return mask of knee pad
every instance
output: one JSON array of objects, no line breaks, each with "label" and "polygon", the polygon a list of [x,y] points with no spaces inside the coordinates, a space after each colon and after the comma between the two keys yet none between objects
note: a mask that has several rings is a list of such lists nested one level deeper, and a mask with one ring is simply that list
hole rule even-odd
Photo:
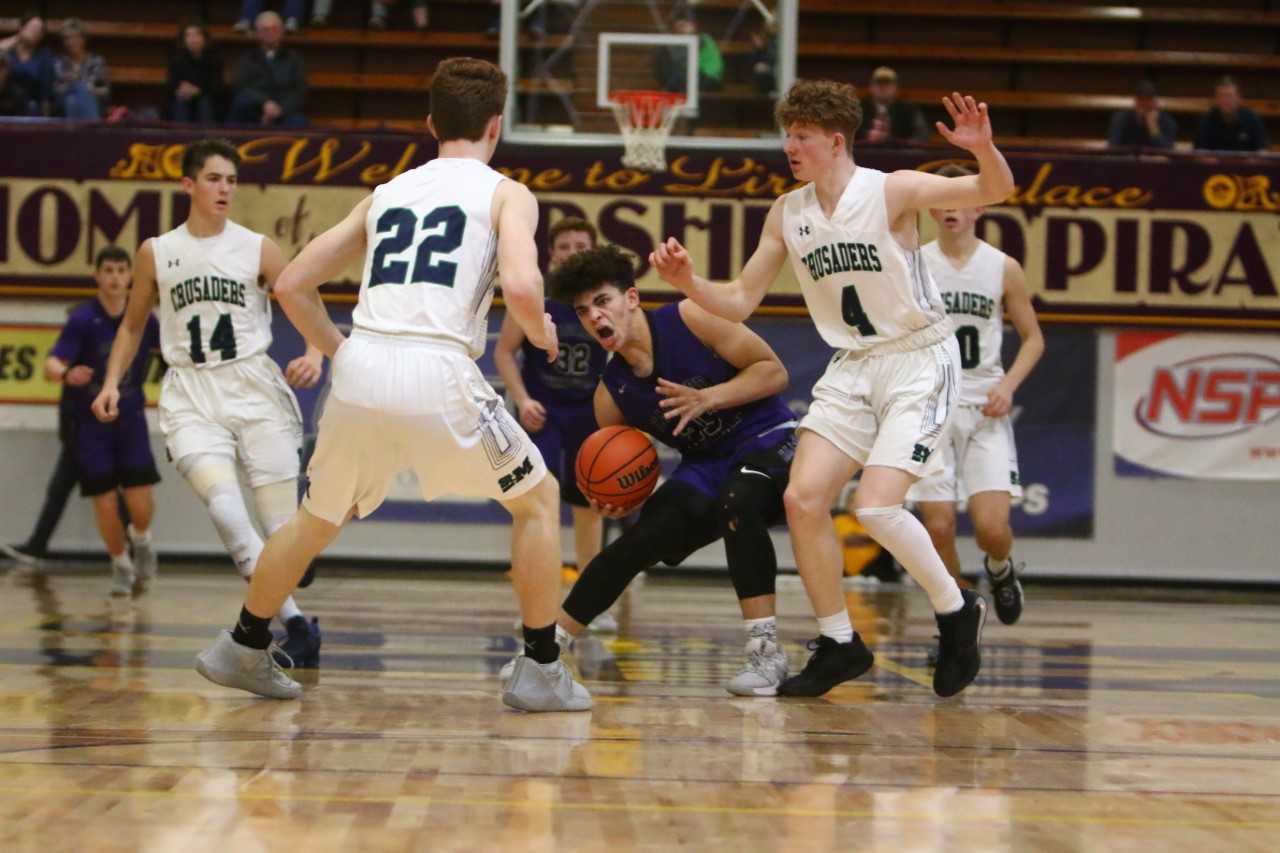
[{"label": "knee pad", "polygon": [[255,488],[253,491],[254,499],[259,519],[268,538],[295,514],[298,508],[297,493],[297,480],[291,479]]},{"label": "knee pad", "polygon": [[890,532],[905,520],[913,518],[904,508],[902,503],[890,506],[862,508],[856,509],[854,514],[870,535],[883,545],[883,535]]},{"label": "knee pad", "polygon": [[238,487],[238,477],[234,457],[217,454],[193,454],[180,458],[176,464],[180,474],[187,480],[202,501],[207,504],[212,490],[221,485],[228,484]]},{"label": "knee pad", "polygon": [[739,470],[730,478],[721,496],[720,510],[721,522],[727,532],[733,532],[745,525],[754,525],[767,528],[782,514],[782,494],[772,478]]}]

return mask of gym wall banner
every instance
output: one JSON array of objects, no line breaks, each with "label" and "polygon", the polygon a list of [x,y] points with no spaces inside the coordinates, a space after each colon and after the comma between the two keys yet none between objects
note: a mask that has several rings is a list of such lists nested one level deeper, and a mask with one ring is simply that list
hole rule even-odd
[{"label": "gym wall banner", "polygon": [[[61,326],[39,323],[0,323],[0,427],[5,426],[6,416],[11,410],[5,406],[19,404],[56,404],[62,393],[61,384],[45,380],[43,373],[44,363],[61,331]],[[147,379],[143,389],[149,405],[154,405],[158,398],[163,366],[157,355],[150,364]]]},{"label": "gym wall banner", "polygon": [[[1280,328],[1280,159],[1104,156],[1013,152],[1008,155],[1017,186],[1006,202],[989,208],[979,233],[1024,264],[1031,289],[1044,322],[1130,322]],[[132,251],[145,239],[182,223],[189,204],[179,185],[181,154],[195,133],[165,129],[0,124],[0,150],[6,151],[5,176],[0,178],[0,295],[65,295],[87,291],[93,254],[113,240]],[[671,299],[675,293],[648,268],[647,257],[657,241],[673,235],[687,244],[699,273],[718,279],[732,277],[754,250],[773,199],[796,186],[782,154],[672,149],[668,172],[649,174],[620,166],[621,146],[554,147],[502,145],[493,163],[496,169],[531,188],[541,202],[540,246],[548,225],[563,216],[582,215],[597,225],[603,239],[637,254],[640,287],[649,299]],[[269,134],[228,130],[244,158],[233,218],[277,241],[289,256],[340,219],[373,187],[426,161],[435,151],[426,137],[403,134]],[[967,162],[965,151],[943,148],[859,151],[859,164],[874,168],[935,170],[951,162]],[[765,313],[803,314],[798,288],[788,265],[766,299]],[[325,294],[350,301],[360,269],[356,263]],[[834,269],[853,263],[838,252],[819,259]],[[930,216],[920,216],[925,240],[934,232]]]},{"label": "gym wall banner", "polygon": [[1280,342],[1273,335],[1148,332],[1127,331],[1116,334],[1114,439],[1116,473],[1123,476],[1169,476],[1221,480],[1280,480]]}]

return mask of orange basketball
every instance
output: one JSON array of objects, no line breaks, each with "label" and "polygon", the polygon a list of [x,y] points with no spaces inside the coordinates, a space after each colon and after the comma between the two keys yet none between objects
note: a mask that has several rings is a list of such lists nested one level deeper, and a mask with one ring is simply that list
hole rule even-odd
[{"label": "orange basketball", "polygon": [[650,440],[643,432],[628,426],[610,426],[594,432],[582,444],[576,458],[575,471],[577,485],[585,496],[598,502],[619,509],[630,509],[642,503],[652,492],[657,482],[660,470],[657,453]]}]

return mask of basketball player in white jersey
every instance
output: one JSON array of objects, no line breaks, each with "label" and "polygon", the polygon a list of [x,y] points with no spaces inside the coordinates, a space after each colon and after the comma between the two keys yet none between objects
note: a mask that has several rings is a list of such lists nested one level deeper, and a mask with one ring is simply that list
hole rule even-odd
[{"label": "basketball player in white jersey", "polygon": [[[504,299],[528,340],[554,358],[559,354],[555,326],[546,313],[534,235],[539,208],[530,191],[487,166],[499,140],[507,82],[502,70],[483,60],[456,58],[439,63],[432,80],[428,126],[439,142],[439,157],[380,186],[341,222],[310,243],[284,271],[276,289],[283,309],[309,343],[333,358],[332,386],[320,424],[303,507],[267,542],[236,625],[197,657],[197,670],[210,681],[275,698],[296,698],[302,690],[268,656],[268,618],[291,591],[306,568],[354,514],[364,518],[382,503],[397,472],[413,469],[428,500],[445,493],[497,499],[513,515],[512,578],[521,606],[526,651],[503,686],[504,703],[528,711],[587,710],[592,699],[561,662],[554,629],[559,607],[559,489],[537,449],[475,365],[486,343],[487,317],[500,269]],[[339,333],[318,299],[317,288],[363,255],[364,273],[350,338]]]},{"label": "basketball player in white jersey", "polygon": [[829,510],[855,471],[863,469],[854,504],[858,519],[927,592],[940,628],[939,657],[932,687],[939,696],[955,695],[977,676],[985,602],[970,590],[961,591],[932,545],[926,529],[902,506],[909,485],[939,469],[950,413],[958,398],[959,356],[951,322],[919,253],[918,212],[923,209],[977,206],[1003,200],[1014,187],[1010,168],[994,145],[986,106],[958,94],[943,100],[956,129],[937,123],[945,139],[972,152],[982,170],[975,177],[947,178],[916,171],[880,172],[855,164],[851,144],[862,117],[854,87],[829,81],[800,81],[777,106],[777,118],[786,135],[784,150],[797,180],[811,183],[778,199],[769,212],[758,247],[736,280],[723,285],[695,276],[688,253],[674,238],[659,246],[650,259],[662,277],[707,310],[731,320],[744,321],[759,304],[789,255],[809,311],[823,339],[838,350],[814,391],[812,406],[800,425],[799,443],[784,500],[798,567],[818,620],[820,634],[805,670],[780,685],[779,695],[816,696],[868,670],[874,658],[851,626],[841,587],[841,553]]},{"label": "basketball player in white jersey", "polygon": [[[1012,558],[1013,536],[1009,521],[1012,498],[1021,496],[1022,492],[1010,413],[1013,395],[1044,353],[1044,341],[1019,262],[977,237],[974,224],[984,211],[979,207],[929,210],[939,227],[938,239],[924,246],[921,253],[955,324],[962,372],[958,405],[953,417],[949,440],[939,449],[944,469],[912,485],[907,498],[916,501],[931,539],[953,577],[960,578],[960,562],[955,543],[957,502],[965,498],[979,548],[984,552],[984,568],[990,580],[997,614],[1004,624],[1014,624],[1022,613],[1023,593]],[[1005,310],[1020,338],[1019,352],[1006,375],[1000,358]],[[954,164],[937,171],[942,177],[964,177],[972,173]]]},{"label": "basketball player in white jersey", "polygon": [[[116,419],[121,372],[132,360],[151,310],[159,298],[161,352],[169,367],[160,390],[159,419],[170,458],[204,502],[220,538],[242,577],[249,579],[264,545],[240,492],[237,460],[254,497],[258,516],[268,536],[296,511],[302,423],[296,400],[279,368],[266,353],[271,341],[269,292],[286,262],[280,249],[269,239],[228,219],[236,189],[239,155],[229,142],[205,139],[190,146],[184,154],[182,186],[191,198],[190,214],[184,225],[141,244],[135,260],[134,282],[126,312],[111,351],[102,390],[92,405],[95,415],[104,422]],[[315,621],[309,622],[290,597],[275,610],[287,631],[283,651],[299,666],[317,666],[321,638]],[[310,348],[287,366],[288,381],[298,387],[311,387],[320,378],[323,355]]]}]

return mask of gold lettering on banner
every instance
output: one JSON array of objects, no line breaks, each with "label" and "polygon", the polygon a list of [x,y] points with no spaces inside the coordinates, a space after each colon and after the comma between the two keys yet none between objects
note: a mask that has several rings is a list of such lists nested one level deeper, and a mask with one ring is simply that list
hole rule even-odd
[{"label": "gold lettering on banner", "polygon": [[1242,176],[1236,175],[1216,174],[1207,179],[1202,189],[1203,196],[1207,204],[1216,209],[1223,210],[1250,211],[1280,211],[1280,192],[1272,192],[1270,177],[1263,175]]},{"label": "gold lettering on banner", "polygon": [[374,185],[383,183],[392,179],[407,170],[418,148],[417,143],[410,143],[406,147],[400,158],[393,167],[389,167],[385,164],[374,164],[367,167],[361,172],[361,182],[367,185]]},{"label": "gold lettering on banner", "polygon": [[566,173],[559,169],[547,169],[535,174],[531,169],[523,167],[497,167],[496,171],[508,178],[524,185],[535,191],[550,191],[562,188],[573,180],[572,174]]},{"label": "gold lettering on banner", "polygon": [[[802,183],[770,171],[766,166],[749,157],[743,159],[739,165],[730,166],[722,156],[714,158],[705,172],[688,169],[689,159],[688,155],[679,157],[672,163],[669,172],[684,183],[672,182],[663,185],[663,191],[672,195],[687,195],[754,198],[761,197],[775,197],[799,187]],[[737,182],[726,183],[740,178]]]},{"label": "gold lettering on banner", "polygon": [[1043,163],[1031,182],[1025,188],[1016,186],[1005,203],[1030,207],[1113,207],[1127,209],[1146,207],[1154,197],[1153,193],[1140,187],[1125,187],[1115,190],[1107,186],[1084,187],[1070,184],[1048,185],[1054,168],[1052,163]]},{"label": "gold lettering on banner", "polygon": [[641,171],[625,168],[605,174],[605,167],[603,161],[597,161],[588,169],[585,179],[585,186],[589,189],[606,189],[618,192],[627,192],[635,189],[650,181],[650,175]]},{"label": "gold lettering on banner", "polygon": [[341,141],[335,138],[326,139],[321,143],[319,153],[310,159],[299,163],[302,153],[309,147],[311,140],[304,138],[295,140],[286,153],[281,171],[281,180],[290,182],[297,176],[315,170],[313,182],[322,183],[348,170],[367,157],[373,146],[369,140],[361,141],[359,151],[334,167],[334,155],[342,145]]},{"label": "gold lettering on banner", "polygon": [[181,160],[187,146],[178,144],[168,145],[133,143],[129,145],[127,156],[113,165],[108,174],[112,179],[133,180],[173,180],[181,177]]}]

